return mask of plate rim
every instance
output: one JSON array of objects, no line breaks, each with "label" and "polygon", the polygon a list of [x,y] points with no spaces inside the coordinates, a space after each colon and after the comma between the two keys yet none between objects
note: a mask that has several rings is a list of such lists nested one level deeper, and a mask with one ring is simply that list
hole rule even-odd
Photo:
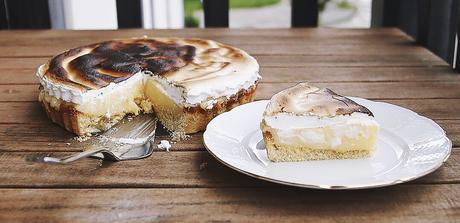
[{"label": "plate rim", "polygon": [[[209,131],[207,127],[203,135],[203,143],[207,151],[217,160],[221,163],[230,168],[238,172],[249,176],[257,179],[279,184],[303,188],[315,189],[330,190],[353,190],[366,189],[386,187],[403,183],[411,181],[425,176],[433,172],[439,168],[447,161],[451,154],[452,150],[452,142],[447,136],[444,129],[431,119],[425,116],[423,116],[412,110],[396,105],[390,103],[375,101],[363,98],[355,97],[346,97],[353,99],[353,98],[366,100],[375,103],[382,103],[387,104],[412,112],[419,116],[427,119],[433,122],[438,128],[444,132],[444,139],[446,139],[448,144],[448,150],[445,156],[441,158],[443,162],[439,162],[438,164],[427,170],[410,177],[402,178],[394,180],[384,181],[379,181],[372,183],[367,184],[349,185],[323,185],[305,184],[273,179],[269,177],[259,175],[246,171],[228,163],[218,157],[209,147],[206,142],[210,129]],[[242,105],[246,105],[254,103],[268,102],[270,100],[258,100]],[[215,117],[231,112],[233,109],[229,111],[221,114]],[[209,126],[214,119],[207,125]],[[241,106],[239,106],[234,108],[235,109]]]}]

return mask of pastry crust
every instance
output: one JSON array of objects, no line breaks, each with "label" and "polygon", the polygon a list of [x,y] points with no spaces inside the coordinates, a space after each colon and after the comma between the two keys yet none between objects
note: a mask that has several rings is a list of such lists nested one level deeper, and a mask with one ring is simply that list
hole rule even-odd
[{"label": "pastry crust", "polygon": [[[44,100],[44,95],[47,92],[41,88],[39,100],[41,103],[48,116],[53,122],[78,135],[87,135],[93,133],[104,131],[108,129],[122,119],[126,114],[118,115],[109,117],[101,116],[94,116],[80,112],[76,108],[76,104],[59,99],[52,96],[52,101],[48,100]],[[254,100],[257,83],[248,89],[241,90],[236,94],[228,98],[221,100],[214,104],[212,108],[208,109],[204,109],[198,105],[193,107],[182,107],[182,112],[181,117],[176,117],[176,120],[180,120],[184,124],[178,130],[176,127],[175,131],[187,134],[205,130],[207,125],[211,119],[220,114],[242,104],[250,102]],[[168,121],[163,119],[163,124],[168,127],[167,125],[173,125],[173,123],[168,123]],[[147,111],[148,113],[152,111]]]},{"label": "pastry crust", "polygon": [[231,109],[243,104],[248,103],[253,101],[255,97],[255,92],[257,88],[257,84],[252,87],[246,90],[242,90],[237,94],[223,101],[217,103],[210,109],[204,109],[199,106],[184,108],[185,120],[186,125],[182,131],[185,133],[193,133],[205,130],[207,125],[213,118],[222,113],[231,110]]},{"label": "pastry crust", "polygon": [[128,114],[148,113],[154,111],[166,128],[174,132],[192,133],[204,130],[209,121],[217,115],[238,105],[252,101],[259,78],[259,66],[256,60],[244,51],[215,41],[190,38],[137,38],[112,40],[74,48],[57,55],[39,68],[36,74],[40,78],[41,88],[40,97],[46,112],[52,121],[79,135],[101,132],[108,129]]},{"label": "pastry crust", "polygon": [[267,155],[270,160],[274,162],[293,162],[309,160],[321,160],[344,159],[351,159],[366,158],[371,156],[375,152],[375,148],[366,148],[368,147],[355,148],[351,150],[319,149],[318,148],[310,147],[306,145],[302,146],[298,145],[289,145],[278,142],[274,136],[278,134],[274,129],[268,126],[262,121],[261,127],[264,143],[267,151]]}]

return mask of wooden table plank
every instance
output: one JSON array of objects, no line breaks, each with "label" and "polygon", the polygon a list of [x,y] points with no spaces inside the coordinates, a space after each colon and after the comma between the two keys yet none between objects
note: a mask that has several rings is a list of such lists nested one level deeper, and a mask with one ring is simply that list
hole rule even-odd
[{"label": "wooden table plank", "polygon": [[[460,119],[460,99],[383,99],[375,100],[394,104],[413,110],[418,113],[433,119]],[[35,101],[36,102],[0,102],[0,124],[10,123],[15,124],[32,124],[37,123],[42,125],[50,122],[46,117],[46,115],[39,102]]]},{"label": "wooden table plank", "polygon": [[[422,55],[395,55],[390,57],[381,55],[368,55],[342,56],[328,55],[308,56],[302,55],[298,56],[280,55],[255,55],[262,69],[267,68],[330,68],[363,67],[371,68],[380,67],[388,67],[392,68],[399,67],[421,67],[425,68],[440,67],[445,69],[449,68],[448,64],[436,57],[427,56],[424,54]],[[50,57],[28,57],[30,58],[21,57],[17,58],[0,58],[0,72],[3,73],[19,70],[17,69],[24,70],[19,72],[26,72],[30,75],[35,75],[35,70],[42,64],[46,63]]]},{"label": "wooden table plank", "polygon": [[[3,168],[9,170],[0,172],[0,188],[101,188],[140,188],[193,187],[277,187],[277,184],[265,182],[239,173],[220,163],[205,151],[170,152],[156,151],[148,158],[142,160],[118,162],[104,162],[100,160],[87,158],[76,162],[71,165],[55,165],[33,162],[38,157],[48,155],[61,156],[70,155],[70,153],[46,152],[0,152],[0,160]],[[408,184],[433,184],[460,183],[460,148],[455,148],[447,162],[439,169],[433,173]]]},{"label": "wooden table plank", "polygon": [[[417,82],[426,81],[460,81],[460,75],[449,67],[439,66],[441,67],[261,67],[260,73],[262,76],[261,83],[296,83],[301,81],[330,83],[333,82],[413,82],[415,79]],[[38,84],[39,80],[35,75],[36,69],[28,68],[7,68],[5,69],[0,69],[0,85],[21,84]]]},{"label": "wooden table plank", "polygon": [[[333,33],[328,35],[319,33],[315,34],[305,35],[299,33],[287,35],[283,37],[277,36],[268,36],[263,34],[255,33],[251,35],[236,36],[232,35],[220,35],[205,33],[190,34],[182,32],[175,35],[174,37],[211,39],[218,42],[234,46],[241,45],[304,45],[368,45],[384,45],[388,46],[401,45],[414,45],[414,40],[410,37],[404,34],[398,35],[394,35],[389,33],[361,35],[356,33],[348,35]],[[86,34],[81,31],[75,31],[74,35],[63,37],[54,35],[38,36],[22,36],[15,34],[11,34],[16,38],[14,42],[8,37],[6,37],[0,33],[0,48],[3,47],[11,48],[17,46],[31,46],[29,47],[45,46],[54,47],[59,46],[67,49],[97,42],[107,41],[111,39],[130,38],[135,38],[144,37],[144,33],[137,33],[133,34],[127,33],[111,35],[105,31],[90,34]],[[158,34],[149,34],[147,31],[146,35],[153,38],[162,37],[171,37],[170,35],[162,33]],[[21,52],[27,57],[28,52]]]},{"label": "wooden table plank", "polygon": [[[456,81],[441,81],[439,82],[353,82],[327,83],[311,82],[320,87],[327,87],[342,95],[361,97],[371,99],[430,99],[443,98],[447,99],[452,98],[456,99],[460,98],[460,82]],[[38,90],[39,85],[28,85],[17,84],[13,85],[0,85],[0,93],[1,91],[0,102],[32,102],[37,100]],[[296,84],[292,83],[260,83],[256,95],[256,100],[269,99],[273,94]]]},{"label": "wooden table plank", "polygon": [[[271,54],[277,51],[282,52],[286,52],[291,46],[294,51],[289,53],[311,53],[316,52],[300,51],[301,48],[306,48],[313,47],[313,49],[336,47],[346,47],[355,46],[356,49],[362,48],[363,44],[372,47],[382,48],[382,52],[390,52],[391,47],[395,51],[399,51],[406,47],[410,50],[426,50],[414,44],[413,39],[396,29],[388,29],[375,32],[362,32],[362,34],[357,30],[334,32],[326,29],[309,31],[303,30],[299,32],[285,32],[286,35],[269,35],[268,30],[260,32],[256,31],[242,30],[245,35],[236,35],[232,32],[219,34],[219,29],[212,32],[204,32],[198,29],[194,29],[187,32],[167,31],[158,32],[154,30],[110,31],[67,31],[53,30],[41,31],[41,34],[33,31],[34,35],[26,34],[22,31],[4,32],[0,32],[0,56],[50,56],[67,49],[96,42],[117,38],[126,38],[148,36],[156,37],[167,36],[173,36],[211,39],[242,48],[254,53],[260,53],[265,52]],[[260,45],[266,45],[278,50],[270,51]],[[316,51],[322,54],[328,50],[323,51]],[[342,51],[341,53],[352,53],[350,52]],[[278,29],[272,29],[273,33]],[[386,50],[383,46],[387,46]]]},{"label": "wooden table plank", "polygon": [[35,221],[46,222],[63,221],[104,222],[132,221],[139,222],[166,221],[193,221],[288,222],[312,221],[317,222],[418,222],[457,222],[460,217],[460,200],[458,195],[460,191],[460,185],[408,185],[363,191],[325,191],[309,190],[286,187],[280,188],[237,188],[233,189],[223,188],[167,189],[113,189],[109,190],[101,189],[0,189],[0,217],[4,222],[17,221],[31,222]]},{"label": "wooden table plank", "polygon": [[[17,124],[0,124],[1,129],[0,138],[0,151],[17,152],[37,151],[41,152],[58,151],[82,151],[88,142],[81,142],[77,140],[73,134],[64,130],[60,126],[50,123],[43,123],[43,125]],[[190,135],[186,140],[177,141],[173,141],[169,135],[157,135],[155,138],[156,142],[163,140],[167,140],[173,143],[171,150],[184,151],[205,151],[202,139],[202,132]],[[449,127],[456,128],[457,123],[449,124]]]},{"label": "wooden table plank", "polygon": [[146,33],[158,36],[164,36],[168,37],[175,36],[188,36],[207,35],[208,37],[217,36],[230,36],[243,37],[256,35],[266,37],[282,37],[297,36],[304,37],[317,36],[322,38],[326,38],[332,36],[342,37],[344,38],[349,37],[354,38],[364,36],[372,36],[395,37],[403,36],[408,37],[404,32],[397,28],[389,28],[355,29],[352,28],[348,29],[314,28],[294,28],[290,29],[282,28],[253,29],[241,28],[210,28],[202,29],[198,28],[176,29],[130,29],[108,30],[44,30],[29,30],[25,29],[19,30],[0,30],[0,37],[7,39],[29,38],[31,40],[42,38],[53,38],[60,41],[64,39],[86,37],[107,39],[114,36],[127,37],[134,35],[141,36]]},{"label": "wooden table plank", "polygon": [[[10,103],[0,103],[0,151],[81,151],[81,144],[75,141],[72,134],[62,130],[62,128],[54,124],[49,120],[38,102],[22,103],[24,102],[14,102]],[[456,146],[460,146],[460,112],[460,99],[422,99],[418,100],[381,100],[387,102],[405,107],[415,111],[422,115],[432,118],[446,130],[449,137]],[[176,145],[173,145],[173,149],[184,150],[203,150],[201,138],[201,134],[194,134],[189,140],[180,142]],[[161,137],[158,139],[170,139],[167,137]]]},{"label": "wooden table plank", "polygon": [[[262,77],[261,83],[271,83],[290,82],[294,83],[307,81],[308,82],[321,82],[325,83],[340,82],[385,82],[389,81],[396,82],[411,82],[415,80],[418,82],[425,81],[460,81],[460,75],[454,71],[449,67],[445,67],[440,67],[358,67],[261,67],[260,73]],[[30,76],[29,72],[26,76]],[[0,69],[0,74],[3,73]]]},{"label": "wooden table plank", "polygon": [[[376,82],[367,82],[355,83],[351,82],[333,83],[325,83],[313,82],[316,86],[329,88],[334,91],[342,95],[360,97],[374,100],[387,99],[418,99],[422,98],[426,99],[445,98],[460,98],[460,82],[453,82],[450,81],[446,82]],[[261,83],[256,96],[256,99],[268,99],[273,95],[278,92],[294,85],[293,83]],[[27,100],[25,96],[23,100]]]},{"label": "wooden table plank", "polygon": [[413,55],[378,55],[371,54],[367,55],[340,56],[334,55],[258,55],[254,55],[255,57],[262,66],[269,67],[423,67],[444,66],[448,66],[447,63],[434,56],[429,54]]},{"label": "wooden table plank", "polygon": [[[74,139],[74,135],[53,124],[46,119],[41,119],[42,123],[26,124],[0,124],[0,151],[7,152],[20,151],[18,152],[38,151],[42,152],[57,151],[65,151],[69,152],[76,151],[81,151],[86,142],[79,142]],[[205,151],[202,139],[202,133],[191,134],[189,139],[177,142],[173,144],[171,150],[174,151]],[[454,146],[460,146],[460,120],[434,120],[447,132],[447,136],[452,140]],[[171,140],[170,136],[156,136],[157,143],[160,140]]]},{"label": "wooden table plank", "polygon": [[190,29],[132,29],[110,30],[0,30],[0,41],[14,42],[13,40],[28,40],[28,44],[34,41],[38,42],[46,40],[51,40],[56,42],[75,41],[83,40],[87,42],[92,40],[101,41],[113,38],[128,38],[134,36],[141,36],[146,35],[154,37],[170,37],[174,36],[181,37],[202,37],[209,38],[213,37],[222,38],[244,38],[253,37],[257,38],[252,43],[273,39],[279,41],[285,38],[289,39],[293,37],[302,38],[317,38],[314,40],[319,40],[336,42],[331,40],[342,40],[346,39],[360,43],[357,39],[364,38],[382,38],[380,42],[384,42],[391,38],[402,39],[400,38],[411,39],[407,34],[396,28],[349,29],[312,28],[292,29],[279,28],[261,29],[240,29],[236,28],[228,29],[216,28],[196,29],[192,28]]},{"label": "wooden table plank", "polygon": [[[349,30],[321,29],[273,29],[265,30],[223,29],[192,29],[186,30],[64,31],[60,30],[30,31],[0,31],[0,128],[0,168],[0,203],[0,222],[27,221],[59,222],[76,219],[90,222],[132,220],[137,222],[159,220],[276,221],[299,221],[312,220],[326,222],[348,221],[434,222],[454,222],[459,218],[460,200],[457,196],[460,191],[460,76],[449,68],[448,64],[425,49],[415,45],[413,39],[396,29]],[[240,47],[253,54],[259,61],[263,78],[256,99],[267,99],[274,93],[299,81],[309,81],[317,85],[329,87],[341,94],[368,98],[400,105],[433,119],[443,127],[456,147],[448,161],[436,172],[408,184],[382,189],[351,191],[318,191],[288,187],[260,181],[238,173],[220,163],[204,150],[201,133],[192,135],[191,139],[174,144],[171,152],[156,150],[152,156],[143,160],[105,164],[93,159],[86,159],[69,166],[56,166],[30,162],[33,157],[47,154],[62,155],[81,150],[82,144],[72,140],[73,136],[50,122],[37,102],[37,80],[34,76],[35,69],[55,54],[71,47],[114,38],[141,36],[160,36],[198,37],[212,39]],[[169,139],[168,135],[157,139]]]},{"label": "wooden table plank", "polygon": [[[244,50],[250,54],[257,55],[340,55],[344,56],[355,55],[375,55],[377,54],[386,56],[397,55],[425,55],[431,57],[436,57],[425,48],[411,44],[389,45],[382,44],[366,45],[344,45],[339,42],[337,45],[327,44],[323,45],[319,44],[311,44],[313,45],[301,44],[246,44],[242,43],[236,44],[232,44],[233,46]],[[49,44],[31,45],[0,46],[0,57],[25,57],[32,56],[36,57],[43,56],[54,56],[66,50],[83,45],[74,43],[68,44],[62,44],[50,42]],[[82,44],[84,45],[88,44],[88,42]]]},{"label": "wooden table plank", "polygon": [[[241,47],[246,46],[268,45],[276,47],[280,45],[296,45],[301,47],[322,45],[326,47],[331,46],[358,45],[371,45],[380,46],[385,45],[391,47],[401,45],[412,46],[416,48],[411,38],[397,29],[383,29],[372,32],[356,30],[343,30],[340,32],[335,32],[327,29],[290,31],[285,31],[279,32],[279,29],[275,29],[259,31],[253,30],[241,30],[229,32],[221,29],[215,29],[212,31],[203,31],[199,29],[190,29],[185,32],[173,30],[144,30],[92,31],[68,31],[56,30],[34,31],[32,36],[30,33],[26,34],[22,31],[18,31],[0,32],[0,56],[14,55],[19,56],[43,55],[50,56],[67,49],[96,42],[105,41],[109,39],[122,38],[141,37],[145,35],[156,37],[167,36],[188,37],[212,39],[224,43]],[[29,49],[43,46],[43,51],[34,51]],[[280,35],[273,35],[273,32],[278,32]]]}]

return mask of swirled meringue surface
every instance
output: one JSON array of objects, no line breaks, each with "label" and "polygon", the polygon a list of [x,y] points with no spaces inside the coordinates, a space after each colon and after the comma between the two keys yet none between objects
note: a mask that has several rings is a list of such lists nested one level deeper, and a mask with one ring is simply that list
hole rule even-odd
[{"label": "swirled meringue surface", "polygon": [[362,113],[373,116],[372,112],[365,107],[360,105],[348,98],[337,94],[329,89],[316,87],[306,83],[300,83],[292,87],[284,90],[274,95],[271,99],[270,103],[268,104],[264,114],[266,116],[272,116],[281,113],[289,113],[295,115],[308,115],[320,117],[332,117],[340,115],[350,115],[355,112]]},{"label": "swirled meringue surface", "polygon": [[121,86],[129,85],[144,82],[148,78],[154,78],[160,80],[165,86],[166,92],[170,88],[180,88],[179,94],[173,97],[189,104],[197,104],[210,98],[233,95],[242,89],[246,89],[254,85],[260,77],[259,72],[259,65],[255,59],[242,50],[210,40],[175,38],[135,38],[129,39],[106,41],[72,49],[53,57],[48,63],[38,69],[37,74],[43,87],[52,95],[58,98],[78,104],[83,103]]}]

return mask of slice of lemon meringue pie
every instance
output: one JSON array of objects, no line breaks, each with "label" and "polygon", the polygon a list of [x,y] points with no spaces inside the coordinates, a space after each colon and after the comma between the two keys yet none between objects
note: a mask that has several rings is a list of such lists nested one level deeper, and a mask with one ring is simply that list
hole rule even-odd
[{"label": "slice of lemon meringue pie", "polygon": [[269,159],[276,162],[333,159],[347,159],[368,157],[375,151],[379,126],[375,120],[371,111],[346,97],[341,96],[326,88],[318,88],[305,83],[301,83],[295,86],[279,92],[272,97],[264,113],[261,128]]},{"label": "slice of lemon meringue pie", "polygon": [[52,121],[79,135],[89,134],[106,130],[128,114],[134,114],[155,112],[164,126],[173,132],[194,133],[205,129],[208,122],[218,114],[227,111],[236,106],[253,100],[259,79],[259,66],[255,59],[242,50],[210,40],[171,38],[134,38],[102,42],[72,49],[56,56],[38,69],[37,74],[41,82],[39,98]]}]

